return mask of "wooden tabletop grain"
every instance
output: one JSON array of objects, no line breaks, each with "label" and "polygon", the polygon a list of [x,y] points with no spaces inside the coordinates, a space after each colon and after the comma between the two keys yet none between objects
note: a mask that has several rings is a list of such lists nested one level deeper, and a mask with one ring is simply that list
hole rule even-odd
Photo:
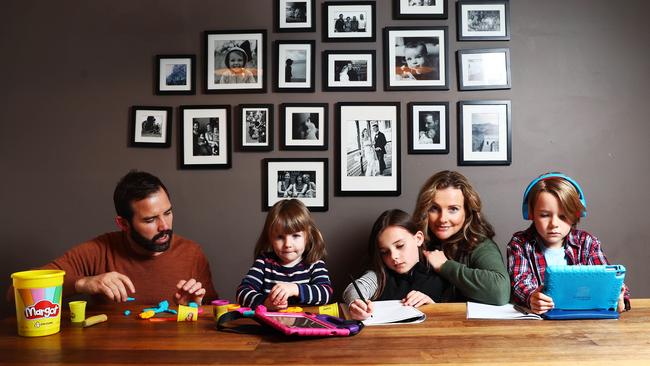
[{"label": "wooden tabletop grain", "polygon": [[87,316],[103,313],[108,315],[108,321],[88,328],[75,328],[70,325],[68,312],[63,312],[61,331],[52,336],[30,338],[17,336],[15,316],[2,320],[0,344],[0,365],[27,365],[83,364],[104,365],[144,364],[180,364],[199,365],[222,364],[279,364],[302,365],[327,364],[331,365],[404,364],[515,365],[574,365],[591,364],[614,365],[650,365],[650,299],[632,299],[632,311],[622,314],[619,320],[544,321],[467,320],[465,303],[427,305],[421,308],[427,315],[427,321],[418,324],[366,327],[358,336],[343,338],[289,338],[273,333],[260,335],[218,332],[211,317],[211,307],[207,305],[198,322],[189,323],[161,322],[155,323],[136,319],[136,315],[124,316],[122,306],[110,309],[87,309]]}]

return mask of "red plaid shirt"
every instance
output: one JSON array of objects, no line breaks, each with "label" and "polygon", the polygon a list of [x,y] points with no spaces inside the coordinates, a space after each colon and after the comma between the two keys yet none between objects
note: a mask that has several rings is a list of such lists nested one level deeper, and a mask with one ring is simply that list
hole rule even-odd
[{"label": "red plaid shirt", "polygon": [[[511,281],[512,291],[515,302],[528,307],[531,294],[544,282],[545,269],[547,265],[545,260],[542,239],[538,236],[533,224],[526,230],[515,233],[507,247],[507,266]],[[600,241],[594,236],[584,231],[573,228],[564,240],[565,255],[568,265],[599,265],[610,264],[602,251]],[[629,291],[626,287],[625,298],[629,300]]]}]

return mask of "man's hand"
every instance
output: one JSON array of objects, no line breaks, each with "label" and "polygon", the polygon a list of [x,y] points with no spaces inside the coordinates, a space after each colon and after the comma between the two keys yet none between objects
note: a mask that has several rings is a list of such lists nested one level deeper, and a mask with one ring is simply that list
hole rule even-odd
[{"label": "man's hand", "polygon": [[117,272],[108,272],[95,276],[83,277],[75,282],[75,292],[93,295],[98,294],[103,294],[112,301],[118,302],[126,302],[129,296],[127,290],[131,293],[135,293],[135,288],[132,282],[127,276]]},{"label": "man's hand", "polygon": [[206,292],[205,288],[203,288],[201,282],[196,281],[196,280],[192,278],[188,280],[181,280],[176,284],[177,290],[174,296],[174,299],[177,304],[181,304],[186,305],[190,302],[194,302],[199,305],[201,305],[204,296]]},{"label": "man's hand", "polygon": [[554,304],[552,298],[546,295],[541,292],[542,287],[541,286],[535,290],[531,295],[529,301],[530,302],[529,306],[532,312],[536,314],[542,314],[553,308]]},{"label": "man's hand", "polygon": [[372,316],[373,306],[371,301],[364,302],[364,301],[360,299],[356,299],[353,303],[350,304],[349,309],[350,315],[352,319],[359,320],[364,320]]}]

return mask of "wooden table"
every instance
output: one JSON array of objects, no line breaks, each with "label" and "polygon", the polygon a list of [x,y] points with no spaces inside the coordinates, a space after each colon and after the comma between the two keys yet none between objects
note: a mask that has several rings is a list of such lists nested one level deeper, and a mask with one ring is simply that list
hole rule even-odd
[{"label": "wooden table", "polygon": [[[71,327],[67,311],[63,313],[61,333],[45,337],[27,338],[17,336],[15,316],[2,320],[0,344],[0,364],[82,364],[105,365],[140,364],[304,364],[431,364],[442,363],[476,365],[496,364],[501,365],[520,364],[533,365],[563,364],[572,366],[582,364],[624,365],[637,364],[650,365],[650,299],[632,299],[633,310],[623,314],[619,320],[537,321],[466,320],[465,304],[438,304],[421,307],[428,317],[424,323],[406,325],[367,327],[358,335],[350,338],[296,339],[275,335],[246,335],[218,332],[209,316],[212,307],[206,307],[206,314],[195,323],[153,322],[138,320],[132,315],[126,318],[119,307],[108,312],[109,322],[82,329]],[[87,316],[98,314],[95,310],[89,308]],[[137,307],[131,305],[130,309],[136,313]]]}]

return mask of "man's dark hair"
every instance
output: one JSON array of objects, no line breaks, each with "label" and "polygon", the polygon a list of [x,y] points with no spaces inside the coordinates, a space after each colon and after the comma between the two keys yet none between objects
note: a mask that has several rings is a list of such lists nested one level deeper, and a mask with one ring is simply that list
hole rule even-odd
[{"label": "man's dark hair", "polygon": [[133,211],[131,207],[132,202],[144,199],[162,188],[169,197],[168,191],[159,178],[149,173],[135,170],[131,170],[123,177],[119,181],[115,189],[113,198],[115,207],[117,214],[131,222],[133,215]]}]

